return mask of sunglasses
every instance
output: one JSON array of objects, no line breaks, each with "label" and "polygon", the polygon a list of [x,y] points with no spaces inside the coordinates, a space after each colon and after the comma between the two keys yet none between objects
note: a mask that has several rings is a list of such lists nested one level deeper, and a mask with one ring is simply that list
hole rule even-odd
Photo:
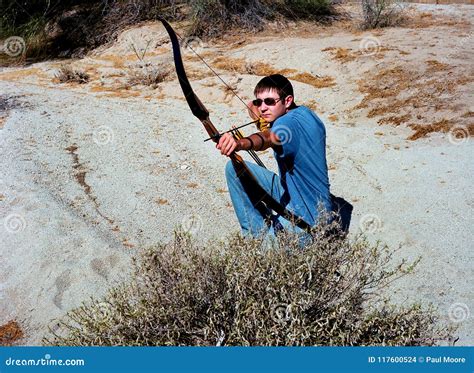
[{"label": "sunglasses", "polygon": [[268,106],[274,106],[279,101],[281,101],[281,98],[276,99],[274,98],[269,97],[262,100],[263,99],[256,99],[252,101],[252,104],[257,107],[260,107],[262,104],[263,103]]}]

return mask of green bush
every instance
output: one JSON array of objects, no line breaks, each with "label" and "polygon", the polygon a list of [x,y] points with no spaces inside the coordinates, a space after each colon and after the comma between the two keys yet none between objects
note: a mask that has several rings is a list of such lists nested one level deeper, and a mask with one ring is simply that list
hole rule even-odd
[{"label": "green bush", "polygon": [[64,1],[54,0],[39,0],[27,2],[21,4],[12,0],[7,0],[1,4],[2,13],[0,38],[5,39],[11,36],[18,36],[24,39],[26,46],[25,55],[21,57],[37,59],[52,56],[81,56],[88,50],[114,40],[120,31],[126,27],[146,20],[155,19],[159,14],[171,19],[175,19],[179,16],[177,2],[173,0],[113,0],[109,1],[75,0]]},{"label": "green bush", "polygon": [[55,324],[43,342],[48,345],[196,345],[201,346],[224,345],[287,345],[291,346],[314,345],[432,345],[449,338],[453,331],[440,325],[434,310],[416,305],[396,307],[380,296],[380,290],[399,277],[413,270],[415,263],[409,265],[404,260],[394,265],[392,254],[387,247],[372,246],[362,239],[351,242],[347,239],[336,239],[322,235],[302,250],[297,237],[290,235],[282,236],[278,247],[270,249],[260,240],[248,240],[236,235],[223,242],[212,242],[203,247],[196,246],[190,237],[178,232],[173,241],[145,251],[135,263],[132,283],[113,288],[104,299],[95,299],[70,312]]}]

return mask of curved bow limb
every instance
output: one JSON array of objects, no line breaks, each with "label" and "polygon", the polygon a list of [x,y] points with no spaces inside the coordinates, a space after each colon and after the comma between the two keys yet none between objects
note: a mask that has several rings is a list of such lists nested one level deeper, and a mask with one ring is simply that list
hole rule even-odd
[{"label": "curved bow limb", "polygon": [[[311,226],[302,219],[294,214],[283,206],[264,190],[247,166],[241,156],[234,152],[229,156],[238,177],[241,181],[253,204],[256,206],[262,203],[268,208],[287,219],[300,228],[308,232],[311,232]],[[192,112],[203,124],[209,136],[217,144],[220,138],[220,134],[211,121],[209,117],[209,112],[194,92],[188,79],[183,64],[178,38],[176,33],[167,21],[161,18],[158,18],[163,24],[169,35],[172,45],[175,67],[179,82],[186,100]]]}]

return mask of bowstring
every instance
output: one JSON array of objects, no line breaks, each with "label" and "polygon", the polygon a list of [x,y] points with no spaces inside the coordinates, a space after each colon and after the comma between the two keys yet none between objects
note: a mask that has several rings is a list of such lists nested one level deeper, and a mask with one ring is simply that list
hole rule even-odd
[{"label": "bowstring", "polygon": [[[175,32],[179,39],[185,43],[187,48],[189,48],[206,66],[226,87],[226,88],[230,90],[235,97],[244,105],[247,110],[250,110],[246,103],[243,100],[227,82],[204,60],[192,47],[188,42],[175,31]],[[267,167],[264,164],[255,152],[248,152],[257,163],[265,168]],[[248,124],[252,124],[254,122],[252,122]]]},{"label": "bowstring", "polygon": [[222,78],[220,76],[200,55],[196,52],[188,42],[177,33],[175,32],[179,38],[181,40],[186,44],[187,48],[188,48],[205,64],[209,70],[211,70],[216,77],[231,91],[234,96],[238,98],[240,102],[244,105],[247,110],[249,110],[249,108],[245,102],[243,100],[227,82]]}]

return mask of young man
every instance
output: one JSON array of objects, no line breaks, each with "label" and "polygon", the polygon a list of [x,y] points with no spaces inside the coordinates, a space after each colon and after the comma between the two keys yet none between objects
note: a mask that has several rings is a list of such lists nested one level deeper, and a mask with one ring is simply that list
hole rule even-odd
[{"label": "young man", "polygon": [[[331,204],[326,157],[325,127],[317,115],[305,106],[295,106],[293,88],[288,79],[278,73],[264,78],[256,86],[254,92],[256,99],[249,103],[249,112],[254,119],[259,116],[265,119],[270,125],[269,130],[256,133],[244,138],[237,140],[229,133],[223,135],[216,146],[222,154],[228,156],[235,151],[248,150],[261,151],[272,147],[278,165],[279,175],[255,164],[246,162],[250,170],[264,189],[290,211],[311,225],[316,224],[318,215],[322,210],[331,211]],[[294,229],[289,221],[280,216],[273,216],[271,227],[267,225],[268,217],[260,207],[253,205],[236,174],[231,162],[226,166],[226,176],[230,194],[243,234],[255,237],[267,234],[273,235],[280,228]]]}]

